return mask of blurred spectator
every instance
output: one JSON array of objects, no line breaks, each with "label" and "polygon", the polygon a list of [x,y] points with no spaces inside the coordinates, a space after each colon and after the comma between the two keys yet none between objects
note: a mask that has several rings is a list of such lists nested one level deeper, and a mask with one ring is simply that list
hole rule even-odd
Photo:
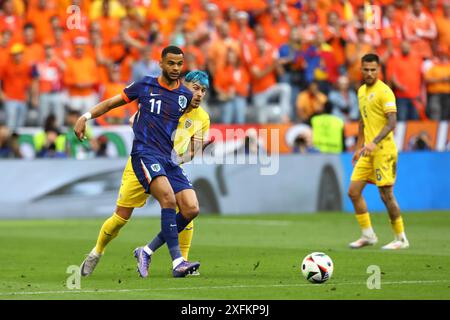
[{"label": "blurred spectator", "polygon": [[[369,18],[366,8],[363,4],[357,8],[353,23],[349,23],[346,29],[347,36],[349,40],[354,43],[358,43],[359,42],[363,43],[370,44],[375,47],[379,46],[381,43],[381,39],[380,35],[377,30],[378,28],[372,25],[373,20]],[[364,34],[359,34],[360,30],[364,30]]]},{"label": "blurred spectator", "polygon": [[141,58],[133,64],[132,71],[132,81],[139,81],[145,76],[150,76],[157,77],[160,75],[161,71],[159,64],[159,61],[152,59],[151,54],[153,47],[150,45],[145,45],[141,50],[140,54]]},{"label": "blurred spectator", "polygon": [[10,48],[10,57],[8,60],[1,73],[2,90],[0,92],[0,100],[4,102],[6,114],[6,123],[10,130],[15,131],[20,127],[24,126],[27,118],[27,102],[30,98],[33,107],[37,107],[37,89],[38,83],[36,79],[36,70],[23,61],[24,45],[16,43]]},{"label": "blurred spectator", "polygon": [[34,144],[36,157],[41,158],[66,158],[66,136],[60,133],[60,131],[57,125],[57,121],[55,116],[51,114],[46,118],[43,126],[43,130],[37,133],[33,136],[33,140]]},{"label": "blurred spectator", "polygon": [[36,6],[29,6],[26,16],[27,23],[31,23],[35,28],[35,37],[37,42],[43,44],[47,39],[48,41],[48,36],[52,33],[51,20],[52,16],[56,15],[56,11],[55,9],[48,0],[36,0]]},{"label": "blurred spectator", "polygon": [[35,63],[44,59],[44,50],[42,45],[36,41],[36,34],[35,27],[32,23],[27,23],[24,27],[23,32],[24,56],[23,58],[25,62],[30,65],[34,65]]},{"label": "blurred spectator", "polygon": [[247,99],[249,92],[250,81],[248,71],[243,67],[239,57],[233,49],[228,49],[228,52],[226,62],[224,66],[218,68],[214,80],[218,99],[221,105],[222,122],[227,124],[234,123],[242,124],[245,123],[247,108]]},{"label": "blurred spectator", "polygon": [[286,11],[282,12],[277,5],[271,5],[269,9],[269,17],[266,22],[262,24],[266,38],[266,39],[273,47],[277,49],[289,40],[290,29],[294,26],[294,22]]},{"label": "blurred spectator", "polygon": [[424,76],[427,86],[428,97],[427,112],[430,119],[435,120],[450,120],[450,65],[449,52],[447,48],[441,45],[438,48],[437,58],[433,66],[426,72]]},{"label": "blurred spectator", "polygon": [[258,38],[256,43],[257,47],[257,52],[253,59],[250,71],[254,104],[257,110],[257,118],[259,123],[267,123],[270,111],[268,107],[269,101],[274,98],[278,99],[281,117],[281,122],[286,123],[290,121],[290,100],[291,88],[289,84],[283,83],[277,83],[277,75],[281,75],[283,71],[277,57],[278,53],[262,38]]},{"label": "blurred spectator", "polygon": [[215,71],[219,68],[222,68],[227,58],[227,54],[228,50],[234,50],[237,56],[241,56],[241,49],[239,44],[237,40],[233,39],[230,35],[229,26],[227,22],[222,22],[218,28],[218,33],[219,37],[211,42],[207,54],[208,58],[207,63],[209,72],[214,76],[217,72]]},{"label": "blurred spectator", "polygon": [[[112,125],[123,125],[137,110],[136,101],[131,103],[111,110],[109,112],[98,118],[96,120],[97,123],[103,126]],[[121,81],[121,75],[119,66],[115,65],[112,65],[109,70],[109,77],[108,81],[100,88],[101,94],[101,101],[111,98],[121,92],[124,88],[127,85]]]},{"label": "blurred spectator", "polygon": [[67,114],[67,119],[66,121],[68,126],[66,134],[67,152],[69,157],[81,160],[95,157],[95,154],[98,149],[98,143],[93,135],[91,127],[87,125],[85,137],[88,138],[80,142],[78,138],[75,134],[73,129],[76,122],[82,113],[76,110],[69,110]]},{"label": "blurred spectator", "polygon": [[18,135],[14,133],[12,135],[8,128],[4,125],[0,125],[0,159],[11,158],[23,158],[19,146],[18,139]]},{"label": "blurred spectator", "polygon": [[39,125],[43,126],[46,118],[53,113],[56,117],[57,124],[60,128],[64,124],[65,114],[65,108],[64,104],[65,100],[62,85],[63,75],[65,68],[65,63],[56,56],[52,42],[46,42],[45,46],[45,58],[36,64],[37,78],[39,82]]},{"label": "blurred spectator", "polygon": [[438,45],[449,48],[450,51],[450,1],[444,1],[442,4],[443,11],[442,15],[436,17],[435,19],[438,35]]},{"label": "blurred spectator", "polygon": [[349,78],[352,84],[359,86],[361,79],[361,59],[365,54],[372,53],[373,49],[371,44],[366,42],[365,39],[366,34],[365,30],[361,28],[357,30],[356,35],[357,39],[356,42],[348,43],[345,49],[346,56],[348,69],[347,70]]},{"label": "blurred spectator", "polygon": [[330,103],[326,103],[323,113],[316,115],[311,118],[311,122],[313,137],[313,145],[322,153],[332,153],[336,154],[341,153],[345,150],[344,121],[340,118],[331,114],[332,107]]},{"label": "blurred spectator", "polygon": [[305,62],[302,55],[302,49],[301,36],[298,29],[292,29],[290,35],[288,43],[282,45],[279,50],[279,61],[284,71],[280,77],[280,82],[290,84],[292,89],[291,92],[291,97],[290,104],[292,108],[295,108],[295,101],[298,94],[306,86],[304,72],[304,68]]},{"label": "blurred spectator", "polygon": [[296,105],[297,111],[297,116],[300,121],[304,123],[310,123],[311,117],[316,114],[322,113],[326,102],[327,102],[327,97],[324,93],[320,92],[318,84],[316,81],[312,81],[309,85],[307,89],[298,94]]},{"label": "blurred spectator", "polygon": [[328,99],[332,106],[332,114],[339,117],[346,122],[358,120],[359,116],[358,98],[355,91],[349,87],[349,81],[348,77],[344,76],[340,76],[336,84],[336,89],[332,90],[328,95]]},{"label": "blurred spectator", "polygon": [[338,12],[334,11],[328,12],[327,20],[327,24],[323,31],[325,40],[332,48],[332,53],[336,63],[341,72],[341,74],[345,65],[345,47],[347,40],[343,23],[339,18]]},{"label": "blurred spectator", "polygon": [[75,38],[74,45],[74,56],[67,59],[67,67],[64,74],[64,82],[68,89],[69,99],[69,108],[75,110],[80,111],[80,113],[86,112],[96,104],[98,100],[96,93],[96,89],[98,82],[98,78],[97,67],[95,59],[87,55],[86,51],[88,40],[85,38]]},{"label": "blurred spectator", "polygon": [[413,137],[410,142],[409,149],[409,150],[414,151],[423,151],[432,150],[431,142],[431,138],[430,137],[426,131],[421,131],[418,135]]},{"label": "blurred spectator", "polygon": [[97,138],[98,148],[95,155],[98,158],[108,157],[107,150],[108,143],[108,139],[107,136],[103,135],[102,135]]},{"label": "blurred spectator", "polygon": [[418,119],[418,110],[417,110],[420,97],[421,83],[421,70],[422,62],[421,58],[411,53],[411,49],[409,44],[407,41],[403,41],[401,45],[401,54],[392,58],[388,61],[388,65],[387,69],[388,79],[392,84],[397,101],[397,116],[399,121],[414,120]]},{"label": "blurred spectator", "polygon": [[18,13],[14,11],[14,4],[12,0],[4,0],[2,6],[0,17],[0,30],[10,30],[13,36],[12,42],[17,42],[21,41],[20,33],[17,32],[17,30],[22,30],[24,21],[22,17]]},{"label": "blurred spectator", "polygon": [[431,45],[431,41],[435,39],[437,35],[436,25],[431,16],[422,9],[422,0],[412,0],[412,8],[411,12],[407,13],[403,22],[403,30],[405,39],[411,43],[411,47],[414,52],[421,57],[425,58],[429,58],[432,56]]}]

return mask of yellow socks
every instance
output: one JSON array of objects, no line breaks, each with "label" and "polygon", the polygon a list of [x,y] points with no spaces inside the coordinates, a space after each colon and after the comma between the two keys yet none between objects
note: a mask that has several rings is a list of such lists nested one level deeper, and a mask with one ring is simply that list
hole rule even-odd
[{"label": "yellow socks", "polygon": [[402,217],[401,216],[396,219],[397,220],[391,221],[391,226],[397,238],[400,240],[404,238],[405,238],[404,229],[404,225]]},{"label": "yellow socks", "polygon": [[106,246],[109,242],[117,236],[120,230],[128,221],[124,219],[115,213],[109,218],[105,221],[101,228],[97,241],[95,249],[98,254],[103,254]]},{"label": "yellow socks", "polygon": [[362,230],[363,235],[366,236],[373,236],[374,232],[372,228],[370,217],[369,213],[367,212],[363,214],[356,214],[356,218]]},{"label": "yellow socks", "polygon": [[179,233],[179,244],[181,252],[182,255],[185,260],[188,260],[188,256],[191,245],[192,239],[193,238],[194,226],[193,221],[191,221],[186,227],[184,230]]}]

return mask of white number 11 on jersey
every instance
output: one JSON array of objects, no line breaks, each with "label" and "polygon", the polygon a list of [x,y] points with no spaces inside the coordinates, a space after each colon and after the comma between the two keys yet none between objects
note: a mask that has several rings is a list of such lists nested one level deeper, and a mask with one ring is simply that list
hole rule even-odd
[{"label": "white number 11 on jersey", "polygon": [[155,104],[155,100],[156,99],[152,99],[148,102],[151,104],[150,108],[150,112],[154,113],[154,109],[155,105],[156,104],[157,107],[156,114],[160,114],[161,108],[161,100],[156,100],[156,103]]}]

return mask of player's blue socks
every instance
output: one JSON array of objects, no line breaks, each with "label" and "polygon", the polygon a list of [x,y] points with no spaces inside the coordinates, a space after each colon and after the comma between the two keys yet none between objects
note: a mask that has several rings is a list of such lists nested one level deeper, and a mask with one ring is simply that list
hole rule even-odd
[{"label": "player's blue socks", "polygon": [[161,210],[161,231],[164,238],[168,246],[172,260],[178,259],[182,257],[181,252],[179,247],[178,236],[178,232],[176,218],[176,213],[175,209],[168,209],[166,208]]},{"label": "player's blue socks", "polygon": [[[147,245],[154,252],[162,246],[166,241],[162,231]],[[186,228],[187,225],[189,224],[190,220],[185,219],[183,215],[179,212],[176,216],[177,232],[179,233]]]}]

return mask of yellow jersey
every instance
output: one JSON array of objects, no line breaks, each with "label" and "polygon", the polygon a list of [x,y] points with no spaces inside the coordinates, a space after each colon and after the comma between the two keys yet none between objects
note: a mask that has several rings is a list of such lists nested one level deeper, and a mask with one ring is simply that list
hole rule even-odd
[{"label": "yellow jersey", "polygon": [[[382,129],[388,122],[386,115],[388,113],[397,111],[395,95],[391,89],[381,80],[377,80],[375,84],[369,87],[365,84],[360,87],[358,91],[358,99],[361,116],[364,124],[364,132],[365,144],[372,142]],[[395,144],[393,132],[390,132],[383,140],[379,142],[375,151],[375,152],[386,153],[397,153],[397,148]]]},{"label": "yellow jersey", "polygon": [[206,141],[208,134],[210,126],[210,119],[208,113],[200,106],[197,108],[193,108],[184,113],[179,120],[178,126],[175,134],[174,145],[174,149],[179,156],[186,152],[192,137],[199,140]]}]

